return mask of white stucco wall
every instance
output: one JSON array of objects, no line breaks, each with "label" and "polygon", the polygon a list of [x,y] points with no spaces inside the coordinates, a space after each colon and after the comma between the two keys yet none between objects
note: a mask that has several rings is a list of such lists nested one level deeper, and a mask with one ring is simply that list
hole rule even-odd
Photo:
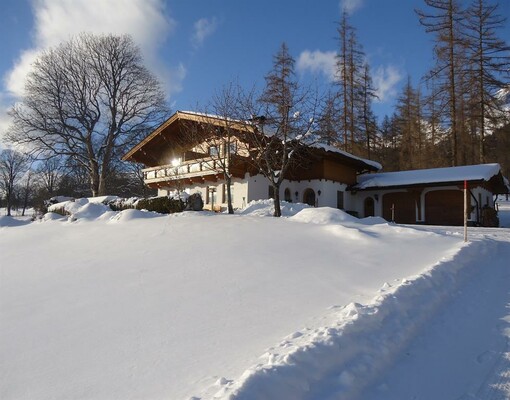
[{"label": "white stucco wall", "polygon": [[[322,207],[326,206],[336,208],[337,206],[337,192],[340,191],[344,193],[344,210],[353,210],[355,207],[355,202],[350,193],[345,191],[347,187],[346,184],[325,180],[290,181],[286,180],[281,184],[280,191],[280,196],[281,200],[285,200],[285,190],[289,189],[292,202],[304,203],[304,193],[308,188],[314,191],[317,206]],[[270,185],[268,179],[261,175],[250,176],[247,174],[244,180],[238,179],[233,180],[233,204],[234,208],[242,208],[251,201],[258,200],[269,199]],[[222,202],[222,197],[224,181],[221,180],[217,182],[204,184],[196,184],[182,189],[189,194],[200,193],[204,201],[205,208],[210,209],[211,201],[207,202],[207,190],[214,188],[216,191],[216,200],[215,205],[221,205],[224,209],[226,206],[226,202]],[[161,189],[157,192],[159,196],[165,196],[171,194],[174,189]]]}]

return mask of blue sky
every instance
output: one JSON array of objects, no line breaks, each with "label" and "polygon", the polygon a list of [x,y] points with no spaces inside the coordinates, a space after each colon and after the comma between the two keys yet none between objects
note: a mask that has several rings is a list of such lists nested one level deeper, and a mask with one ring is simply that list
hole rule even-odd
[{"label": "blue sky", "polygon": [[[321,0],[313,2],[308,0],[260,0],[254,1],[226,0],[2,0],[0,18],[0,136],[9,122],[5,110],[22,95],[23,79],[39,51],[67,39],[80,31],[130,33],[141,47],[148,67],[156,73],[163,83],[173,110],[188,110],[207,103],[214,91],[235,80],[248,87],[262,83],[264,75],[270,70],[273,56],[282,42],[286,41],[296,61],[298,76],[304,81],[327,85],[331,75],[331,64],[337,45],[336,25],[340,18],[341,7],[348,7],[359,38],[371,66],[375,84],[380,90],[380,100],[373,106],[379,117],[392,112],[395,99],[409,74],[415,84],[432,65],[432,37],[424,32],[414,12],[414,8],[426,8],[422,0]],[[502,0],[499,13],[510,17],[510,1]],[[508,24],[499,36],[510,39],[510,29]]]}]

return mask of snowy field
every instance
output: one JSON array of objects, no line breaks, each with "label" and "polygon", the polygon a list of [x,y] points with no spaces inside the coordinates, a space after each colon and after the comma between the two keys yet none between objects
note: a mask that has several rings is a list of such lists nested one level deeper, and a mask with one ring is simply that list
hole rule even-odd
[{"label": "snowy field", "polygon": [[[202,212],[164,216],[132,210],[116,213],[95,202],[83,199],[65,205],[73,215],[70,219],[51,214],[36,222],[18,218],[0,217],[0,399],[12,399],[378,399],[505,399],[510,398],[510,228],[470,228],[468,245],[462,242],[462,228],[396,226],[377,218],[358,220],[338,210],[285,205],[283,219],[269,218],[271,206],[263,202],[251,204],[243,213],[232,216]],[[510,227],[510,203],[500,201],[501,226]]]}]

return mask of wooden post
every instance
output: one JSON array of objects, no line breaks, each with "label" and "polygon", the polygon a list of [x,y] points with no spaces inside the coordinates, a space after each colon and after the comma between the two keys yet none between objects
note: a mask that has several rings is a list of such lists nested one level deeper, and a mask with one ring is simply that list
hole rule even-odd
[{"label": "wooden post", "polygon": [[468,184],[466,179],[464,182],[464,242],[467,242],[467,228],[468,210]]},{"label": "wooden post", "polygon": [[396,205],[392,204],[391,211],[391,222],[395,222],[395,206]]}]

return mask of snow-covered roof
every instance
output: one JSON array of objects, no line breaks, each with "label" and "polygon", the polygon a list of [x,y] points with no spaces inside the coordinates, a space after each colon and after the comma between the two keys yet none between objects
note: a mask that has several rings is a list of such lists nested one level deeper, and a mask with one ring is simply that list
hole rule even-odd
[{"label": "snow-covered roof", "polygon": [[365,174],[358,176],[358,183],[354,188],[359,190],[373,188],[392,187],[399,186],[425,184],[454,182],[471,181],[487,181],[500,173],[501,169],[500,164],[494,163],[492,164],[485,164],[454,167],[414,170],[395,172],[369,174]]},{"label": "snow-covered roof", "polygon": [[377,170],[381,170],[382,169],[382,165],[378,162],[362,158],[337,148],[337,147],[332,146],[320,143],[316,143],[312,145],[312,147],[322,149],[328,152],[331,152],[344,155],[346,157],[363,162],[371,166]]}]

